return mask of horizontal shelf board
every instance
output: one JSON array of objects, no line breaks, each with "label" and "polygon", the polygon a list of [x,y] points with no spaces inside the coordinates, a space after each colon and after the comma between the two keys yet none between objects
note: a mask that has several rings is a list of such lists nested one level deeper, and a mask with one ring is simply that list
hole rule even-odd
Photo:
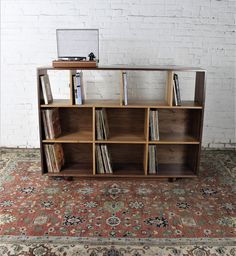
[{"label": "horizontal shelf board", "polygon": [[96,140],[97,143],[146,143],[145,138],[143,135],[131,134],[124,134],[120,135],[116,135],[111,137],[107,140]]},{"label": "horizontal shelf board", "polygon": [[86,108],[99,107],[97,108],[104,107],[122,107],[119,100],[87,100],[82,104],[81,105],[75,104],[71,104],[69,99],[54,99],[52,103],[50,104],[41,104],[41,108],[59,107],[78,108]]},{"label": "horizontal shelf board", "polygon": [[116,140],[96,140],[95,143],[102,144],[146,144],[146,141],[142,141],[136,140],[138,141],[123,140],[118,141]]},{"label": "horizontal shelf board", "polygon": [[155,141],[149,140],[149,144],[200,144],[200,142],[193,137],[188,135],[176,134],[160,134],[160,139],[159,141]]},{"label": "horizontal shelf board", "polygon": [[99,65],[98,67],[86,68],[87,67],[81,68],[82,67],[76,68],[66,68],[68,67],[62,68],[54,68],[51,66],[45,67],[41,67],[37,68],[38,71],[45,70],[127,70],[154,71],[203,71],[201,72],[205,71],[205,70],[199,67],[190,67],[171,65],[161,65],[149,66],[151,65],[143,66],[129,66],[121,65],[105,66],[101,66]]},{"label": "horizontal shelf board", "polygon": [[70,100],[68,99],[54,99],[52,103],[48,104],[43,104],[39,105],[42,107],[40,108],[44,108],[59,107],[72,107],[74,106],[70,104]]},{"label": "horizontal shelf board", "polygon": [[171,144],[169,145],[174,144],[176,145],[181,144],[187,144],[196,145],[200,144],[200,142],[190,141],[165,141],[161,140],[159,141],[149,141],[149,144],[163,144],[161,145],[166,144]]},{"label": "horizontal shelf board", "polygon": [[193,178],[198,176],[193,173],[191,169],[184,165],[180,164],[159,164],[159,169],[158,174],[151,174],[145,175],[144,170],[140,169],[140,165],[134,164],[126,164],[120,165],[122,164],[117,165],[115,169],[112,174],[97,174],[93,175],[92,168],[87,164],[71,164],[66,166],[59,172],[52,173],[50,172],[44,174],[50,176],[56,176],[69,177],[67,176],[90,178],[132,178],[132,177],[137,178],[150,178],[148,179],[159,178]]},{"label": "horizontal shelf board", "polygon": [[75,172],[64,172],[62,173],[55,174],[53,173],[44,173],[43,175],[54,177],[75,177],[87,179],[111,179],[113,180],[114,178],[119,179],[147,179],[156,180],[174,178],[195,178],[198,176],[170,176],[172,177],[167,176],[149,175],[126,175],[119,175],[109,174],[111,175],[103,174],[94,174],[96,175],[90,174],[80,174],[79,172],[73,173]]},{"label": "horizontal shelf board", "polygon": [[100,174],[96,173],[96,176],[104,176],[104,175],[108,177],[109,176],[113,176],[111,177],[118,176],[137,176],[144,175],[144,170],[142,169],[140,164],[129,164],[131,163],[123,164],[117,164],[113,163],[112,165],[113,169],[113,173],[111,174],[107,173],[103,174]]},{"label": "horizontal shelf board", "polygon": [[158,170],[157,174],[148,174],[148,176],[167,177],[197,177],[197,176],[193,171],[193,170],[186,165],[182,164],[158,164]]},{"label": "horizontal shelf board", "polygon": [[52,103],[50,104],[40,104],[41,108],[63,107],[70,108],[83,108],[94,107],[99,108],[103,107],[108,108],[157,108],[172,109],[170,108],[177,109],[202,109],[203,107],[197,103],[193,101],[183,101],[181,106],[168,106],[166,102],[160,101],[138,100],[132,101],[127,105],[120,105],[119,100],[86,100],[84,104],[80,105],[72,105],[68,99],[54,99]]},{"label": "horizontal shelf board", "polygon": [[47,175],[50,176],[88,176],[93,175],[93,171],[91,165],[87,164],[80,164],[72,163],[64,166],[60,172],[48,172]]},{"label": "horizontal shelf board", "polygon": [[43,143],[91,143],[93,142],[92,137],[93,137],[92,132],[86,131],[79,131],[77,132],[71,133],[67,133],[63,134],[57,138],[53,139],[49,139],[43,140]]},{"label": "horizontal shelf board", "polygon": [[127,173],[118,171],[111,173],[113,174],[97,174],[93,176],[100,177],[127,177],[142,176],[144,175],[144,172],[142,171],[137,171],[139,170],[133,171],[129,170],[126,172]]},{"label": "horizontal shelf board", "polygon": [[198,103],[194,101],[182,101],[181,104],[181,106],[174,106],[174,105],[170,108],[174,108],[177,109],[175,108],[186,109],[192,109],[190,108],[197,109],[201,109],[204,107]]}]

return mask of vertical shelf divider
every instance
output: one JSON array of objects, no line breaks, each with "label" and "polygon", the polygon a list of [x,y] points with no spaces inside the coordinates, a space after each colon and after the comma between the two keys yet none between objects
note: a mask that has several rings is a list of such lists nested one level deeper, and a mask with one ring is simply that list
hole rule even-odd
[{"label": "vertical shelf divider", "polygon": [[80,80],[82,92],[81,93],[82,100],[82,104],[85,104],[86,98],[86,94],[84,82],[83,76],[83,72],[81,69],[80,74]]},{"label": "vertical shelf divider", "polygon": [[93,107],[92,110],[92,123],[93,121],[92,127],[93,137],[92,135],[93,145],[93,175],[96,175],[96,146],[95,142],[96,138],[96,133],[95,118],[95,107]]},{"label": "vertical shelf divider", "polygon": [[73,81],[73,77],[76,73],[76,70],[70,70],[70,104],[73,105],[75,104],[74,98],[74,94]]},{"label": "vertical shelf divider", "polygon": [[173,102],[173,71],[167,71],[167,76],[166,91],[166,100],[168,105],[171,106],[172,106]]},{"label": "vertical shelf divider", "polygon": [[145,131],[144,132],[146,141],[145,145],[144,156],[144,172],[146,176],[148,173],[148,150],[149,134],[149,122],[150,108],[146,108],[148,109],[145,109],[145,123],[144,127]]},{"label": "vertical shelf divider", "polygon": [[202,106],[204,104],[205,98],[205,72],[196,72],[195,89],[195,96],[194,98],[195,102],[199,103]]}]

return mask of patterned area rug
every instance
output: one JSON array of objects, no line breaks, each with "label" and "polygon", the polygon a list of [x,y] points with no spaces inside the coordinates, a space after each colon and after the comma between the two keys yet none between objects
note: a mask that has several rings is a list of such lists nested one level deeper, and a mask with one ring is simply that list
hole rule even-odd
[{"label": "patterned area rug", "polygon": [[61,178],[51,178],[40,175],[39,150],[0,149],[0,255],[91,255],[95,256],[158,255],[236,255],[235,238],[236,217],[235,213],[236,173],[236,156],[235,151],[204,151],[201,159],[200,177],[195,179],[180,179],[172,183],[165,181],[133,180],[79,180],[67,181]]}]

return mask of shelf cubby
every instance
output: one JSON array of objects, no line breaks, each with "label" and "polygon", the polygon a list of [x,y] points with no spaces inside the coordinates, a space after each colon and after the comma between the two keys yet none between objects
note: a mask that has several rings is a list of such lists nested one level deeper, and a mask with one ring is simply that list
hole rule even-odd
[{"label": "shelf cubby", "polygon": [[[168,82],[168,71],[164,72],[150,71],[138,70],[140,71],[130,70],[123,70],[126,74],[127,86],[128,106],[134,106],[138,105],[149,106],[168,106],[169,104],[167,94],[169,80]],[[124,85],[124,80],[122,79],[121,89]],[[121,90],[123,98],[124,98],[124,92],[125,91]]]},{"label": "shelf cubby", "polygon": [[82,144],[75,144],[77,143],[71,144],[63,143],[62,145],[64,154],[65,164],[62,169],[59,173],[48,173],[48,175],[53,176],[88,176],[93,175],[93,147],[92,143]]},{"label": "shelf cubby", "polygon": [[92,108],[65,108],[61,107],[63,108],[59,108],[59,115],[61,130],[62,132],[60,136],[54,139],[47,139],[49,140],[43,139],[44,144],[45,143],[51,142],[64,143],[85,143],[92,142],[93,138],[93,127],[92,129],[93,112]]},{"label": "shelf cubby", "polygon": [[105,175],[106,176],[137,176],[144,175],[145,171],[144,161],[145,153],[145,145],[141,144],[114,144],[110,143],[112,144],[107,144],[108,151],[110,155],[113,172],[112,174],[97,174],[95,175],[101,176]]},{"label": "shelf cubby", "polygon": [[[121,142],[126,142],[130,143],[134,142],[136,143],[145,142],[146,140],[145,129],[144,130],[145,125],[146,115],[146,110],[142,108],[106,108],[107,119],[109,128],[109,137],[107,141],[112,143],[116,142],[120,143]],[[101,143],[104,140],[100,140]]]},{"label": "shelf cubby", "polygon": [[[155,176],[164,177],[193,177],[197,175],[196,163],[197,163],[199,151],[199,146],[197,145],[158,145],[156,146],[157,154],[158,169],[157,174],[153,175]],[[150,174],[149,174],[149,176],[154,176]]]},{"label": "shelf cubby", "polygon": [[161,144],[199,144],[200,142],[199,131],[200,133],[200,123],[202,111],[198,109],[158,109],[158,113],[159,133],[160,141],[152,141],[150,142]]},{"label": "shelf cubby", "polygon": [[[77,73],[75,72],[80,72],[81,76],[81,84],[84,89],[85,94],[85,98],[83,100],[83,105],[94,106],[101,105],[99,106],[111,105],[115,106],[120,105],[120,93],[119,88],[120,76],[119,72],[112,70],[105,70],[101,71],[85,69],[80,69],[76,70],[71,70],[70,75],[70,87],[72,103],[74,103],[74,98],[72,77]],[[79,106],[74,104],[72,105]],[[113,85],[112,87],[109,85]]]}]

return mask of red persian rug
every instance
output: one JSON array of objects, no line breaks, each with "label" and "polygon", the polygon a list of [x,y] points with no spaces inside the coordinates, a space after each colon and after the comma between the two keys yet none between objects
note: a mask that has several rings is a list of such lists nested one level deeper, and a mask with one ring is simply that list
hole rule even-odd
[{"label": "red persian rug", "polygon": [[[20,150],[0,149],[0,242],[14,241],[14,237],[25,239],[30,237],[39,241],[39,237],[46,239],[62,237],[76,241],[80,239],[107,239],[111,241],[130,241],[134,239],[140,243],[147,241],[151,243],[158,241],[163,244],[169,241],[172,245],[181,241],[191,239],[192,243],[196,244],[213,239],[228,240],[231,245],[235,237],[236,218],[235,209],[235,195],[236,157],[234,151],[204,151],[202,155],[200,174],[199,178],[193,179],[181,179],[171,183],[167,181],[133,180],[83,180],[76,179],[69,181],[59,178],[50,178],[40,174],[39,150]],[[121,254],[100,254],[104,255],[123,255]]]}]

